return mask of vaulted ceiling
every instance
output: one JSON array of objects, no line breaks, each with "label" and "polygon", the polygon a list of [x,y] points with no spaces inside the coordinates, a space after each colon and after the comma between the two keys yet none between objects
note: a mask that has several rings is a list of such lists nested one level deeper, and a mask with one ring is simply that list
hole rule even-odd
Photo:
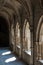
[{"label": "vaulted ceiling", "polygon": [[19,22],[21,21],[21,17],[27,18],[28,19],[32,19],[32,8],[31,1],[29,0],[0,0],[0,16],[1,16],[5,17],[8,21],[9,26],[10,24],[11,23],[16,21],[14,21],[15,17]]}]

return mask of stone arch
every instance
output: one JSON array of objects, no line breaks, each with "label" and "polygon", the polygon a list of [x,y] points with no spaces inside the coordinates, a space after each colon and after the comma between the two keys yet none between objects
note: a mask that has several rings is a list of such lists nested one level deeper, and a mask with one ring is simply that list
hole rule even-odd
[{"label": "stone arch", "polygon": [[[18,18],[18,19],[20,23],[20,14],[19,10],[21,6],[21,4],[17,1],[11,0],[13,1],[6,1],[4,8],[5,7],[11,9],[14,15]],[[16,6],[16,4],[17,4],[17,5]]]},{"label": "stone arch", "polygon": [[15,37],[14,26],[14,20],[11,24],[10,35],[10,39],[11,45],[10,43],[12,51],[14,52],[15,50]]},{"label": "stone arch", "polygon": [[[28,42],[27,42],[27,44],[25,43],[26,42],[26,40],[30,42],[29,38],[30,39],[30,26],[29,23],[26,18],[24,23],[24,27],[23,27],[23,48],[24,48],[24,50],[27,50],[28,51],[29,50],[30,43],[29,43],[29,46],[28,46]],[[28,31],[26,31],[28,29]],[[24,48],[24,47],[26,47]],[[28,35],[29,34],[29,35]],[[28,39],[28,40],[27,39]],[[25,49],[26,48],[26,49]]]},{"label": "stone arch", "polygon": [[39,58],[41,59],[41,54],[39,53],[40,51],[40,44],[39,46],[40,41],[39,43],[40,35],[41,26],[43,22],[43,15],[42,15],[39,20],[38,27],[37,25],[36,37],[36,54],[37,52],[36,57],[36,61],[40,59]]},{"label": "stone arch", "polygon": [[16,33],[15,31],[16,39],[16,45],[15,43],[16,47],[16,52],[19,56],[20,58],[21,56],[21,36],[20,27],[20,23],[18,22],[16,22]]},{"label": "stone arch", "polygon": [[[11,18],[12,18],[15,17],[12,15],[15,15],[18,19],[20,23],[20,14],[19,10],[21,6],[21,4],[17,1],[11,0],[13,1],[9,0],[8,1],[6,0],[0,4],[4,4],[3,5],[2,9],[0,6],[0,10],[2,11],[6,11],[10,17]],[[17,5],[16,6],[16,4],[17,4]],[[14,19],[12,19],[12,20],[13,20]],[[12,16],[13,16],[13,17],[12,17]]]},{"label": "stone arch", "polygon": [[[14,21],[13,15],[8,12],[10,10],[4,9],[2,8],[0,11],[0,16],[4,17],[7,21],[6,23],[8,24],[9,30],[9,44],[11,47],[11,40],[10,38],[11,34],[10,36],[11,29],[11,25]],[[12,21],[13,21],[13,22],[12,23]]]},{"label": "stone arch", "polygon": [[[22,12],[23,14],[22,14],[22,18],[24,18],[26,16],[30,23],[31,27],[33,24],[32,24],[33,23],[33,17],[32,17],[33,13],[32,13],[32,5],[31,5],[31,1],[30,0],[22,0],[20,1],[20,0],[17,1],[20,2],[21,5],[22,5],[23,11],[25,10],[25,12],[28,14],[25,14],[25,16],[24,16],[24,12]],[[26,15],[27,15],[27,16]]]},{"label": "stone arch", "polygon": [[7,17],[5,18],[9,18],[9,22],[7,23],[11,24],[12,22],[13,20],[14,22],[13,12],[11,11],[7,8],[3,7],[2,9],[1,7],[0,14],[2,15]]},{"label": "stone arch", "polygon": [[38,36],[41,24],[43,19],[43,15],[42,15],[39,20],[38,27],[37,25],[36,37],[36,42],[38,42]]},{"label": "stone arch", "polygon": [[[18,21],[16,24],[16,36],[21,37],[20,36],[20,25]],[[20,38],[18,38],[18,44],[20,47]],[[16,37],[16,38],[17,38],[18,37]]]},{"label": "stone arch", "polygon": [[8,15],[7,13],[0,11],[0,16],[4,17],[7,21],[8,26],[10,27],[10,25]]},{"label": "stone arch", "polygon": [[28,8],[30,13],[30,17],[29,22],[30,20],[30,25],[33,26],[33,14],[32,9],[32,5],[30,0],[26,0],[27,2]]},{"label": "stone arch", "polygon": [[39,59],[43,59],[43,22],[42,22],[40,27],[39,36]]}]

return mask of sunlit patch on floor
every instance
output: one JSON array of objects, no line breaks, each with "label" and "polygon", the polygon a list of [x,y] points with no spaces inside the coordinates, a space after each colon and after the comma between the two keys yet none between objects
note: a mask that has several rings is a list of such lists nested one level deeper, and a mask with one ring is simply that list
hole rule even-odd
[{"label": "sunlit patch on floor", "polygon": [[3,52],[2,55],[6,55],[11,54],[11,51],[6,51],[8,52]]},{"label": "sunlit patch on floor", "polygon": [[11,57],[13,58],[9,58],[5,60],[5,63],[8,63],[16,60],[16,57]]},{"label": "sunlit patch on floor", "polygon": [[0,48],[0,65],[28,65],[26,64],[14,53],[13,54],[11,50],[8,49],[10,48]]}]

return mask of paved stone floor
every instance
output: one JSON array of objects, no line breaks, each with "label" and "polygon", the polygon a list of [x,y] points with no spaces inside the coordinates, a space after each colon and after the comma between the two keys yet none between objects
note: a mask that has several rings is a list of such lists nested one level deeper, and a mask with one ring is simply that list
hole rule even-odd
[{"label": "paved stone floor", "polygon": [[19,58],[12,53],[11,52],[9,49],[10,48],[0,48],[0,65],[28,65],[23,62],[24,61],[19,60]]}]

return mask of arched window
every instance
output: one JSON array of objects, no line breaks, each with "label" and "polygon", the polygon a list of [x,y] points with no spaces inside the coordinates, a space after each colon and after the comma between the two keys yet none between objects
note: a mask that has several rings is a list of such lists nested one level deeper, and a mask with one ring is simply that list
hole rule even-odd
[{"label": "arched window", "polygon": [[20,46],[20,27],[18,22],[17,21],[16,28],[16,45],[19,46]]},{"label": "arched window", "polygon": [[27,45],[26,44],[27,48],[25,49],[30,50],[30,34],[29,23],[27,22],[25,30],[25,41]]},{"label": "arched window", "polygon": [[31,45],[31,44],[30,40],[31,42],[30,37],[30,26],[28,21],[27,20],[26,18],[24,25],[23,32],[24,33],[23,36],[24,40],[23,38],[23,46],[25,51],[31,51],[31,47],[30,49]]},{"label": "arched window", "polygon": [[38,47],[39,51],[38,49],[39,55],[39,59],[43,59],[43,23],[42,23],[39,36],[39,49]]},{"label": "arched window", "polygon": [[39,61],[39,62],[43,63],[43,15],[42,15],[39,20],[38,26],[37,26],[36,39],[36,47],[33,47],[37,50],[35,51],[34,50],[34,54],[36,52],[36,56],[35,60],[37,60],[35,62]]}]

